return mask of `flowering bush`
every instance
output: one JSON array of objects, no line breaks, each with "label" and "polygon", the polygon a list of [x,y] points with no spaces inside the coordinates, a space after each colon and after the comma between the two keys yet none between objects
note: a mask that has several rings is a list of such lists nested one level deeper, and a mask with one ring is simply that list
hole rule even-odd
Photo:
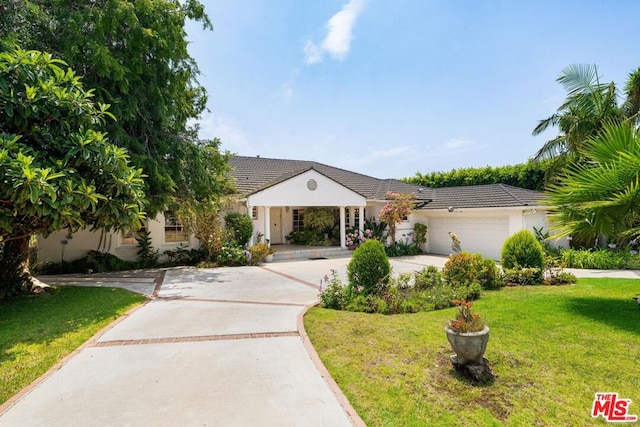
[{"label": "flowering bush", "polygon": [[354,249],[367,240],[373,238],[373,232],[369,229],[365,229],[363,232],[357,229],[353,229],[353,230],[347,233],[345,237],[345,243],[348,248]]},{"label": "flowering bush", "polygon": [[348,301],[346,290],[346,288],[337,276],[337,271],[332,269],[331,272],[331,279],[326,274],[320,284],[326,283],[326,288],[321,289],[320,298],[322,303],[322,307],[339,310],[344,309]]},{"label": "flowering bush", "polygon": [[233,243],[230,243],[224,246],[223,246],[217,258],[217,264],[225,266],[241,266],[245,265],[250,262],[251,258],[251,252]]},{"label": "flowering bush", "polygon": [[248,258],[247,263],[250,265],[257,265],[262,262],[266,255],[270,253],[270,249],[266,243],[259,242],[248,248],[250,255]]},{"label": "flowering bush", "polygon": [[396,225],[403,222],[403,218],[407,217],[411,212],[415,204],[414,200],[415,196],[409,193],[396,193],[388,192],[385,197],[391,200],[385,204],[385,205],[379,213],[379,218],[387,224],[392,243],[395,243],[395,239]]}]

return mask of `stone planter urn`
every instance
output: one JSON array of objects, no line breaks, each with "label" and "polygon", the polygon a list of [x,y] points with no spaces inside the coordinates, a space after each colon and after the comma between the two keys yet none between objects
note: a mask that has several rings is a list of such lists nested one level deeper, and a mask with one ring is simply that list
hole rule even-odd
[{"label": "stone planter urn", "polygon": [[273,262],[273,254],[269,254],[265,255],[265,262],[269,263]]},{"label": "stone planter urn", "polygon": [[472,363],[481,364],[483,361],[483,356],[486,350],[489,337],[489,327],[485,326],[482,331],[465,333],[457,332],[448,325],[445,328],[448,340],[456,354],[456,360],[454,361],[452,356],[452,363],[457,364],[468,364]]}]

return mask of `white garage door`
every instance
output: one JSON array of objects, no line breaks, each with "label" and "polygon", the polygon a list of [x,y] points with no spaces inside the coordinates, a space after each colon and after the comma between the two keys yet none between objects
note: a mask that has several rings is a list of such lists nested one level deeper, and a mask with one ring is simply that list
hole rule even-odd
[{"label": "white garage door", "polygon": [[474,253],[480,253],[484,256],[498,261],[504,241],[509,235],[509,223],[508,216],[484,217],[461,217],[453,215],[445,217],[429,217],[428,237],[429,253],[447,255],[452,253],[451,244],[451,239],[448,234],[450,231],[455,233],[461,241],[461,247],[463,251]]}]

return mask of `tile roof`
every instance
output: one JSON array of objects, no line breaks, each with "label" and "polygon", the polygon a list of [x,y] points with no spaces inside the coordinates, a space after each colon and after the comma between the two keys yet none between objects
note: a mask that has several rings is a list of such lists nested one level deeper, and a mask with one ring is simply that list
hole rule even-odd
[{"label": "tile roof", "polygon": [[484,185],[453,187],[435,188],[433,201],[424,207],[424,209],[448,209],[449,207],[458,208],[481,208],[504,207],[535,206],[539,206],[542,196],[542,192],[512,186],[504,184],[491,184]]},{"label": "tile roof", "polygon": [[428,203],[422,209],[473,208],[538,206],[542,196],[541,192],[501,184],[455,187],[435,188],[421,187],[395,179],[381,179],[353,172],[312,161],[264,158],[259,157],[232,156],[229,161],[239,194],[246,196],[277,184],[312,169],[322,174],[370,200],[384,200],[387,192],[414,193],[417,199]]},{"label": "tile roof", "polygon": [[370,200],[384,200],[387,191],[407,193],[414,193],[418,200],[430,200],[432,196],[432,189],[418,186],[394,179],[380,179],[311,161],[276,159],[256,157],[232,156],[229,161],[238,191],[241,195],[248,195],[277,184],[304,172],[312,169],[322,174]]}]

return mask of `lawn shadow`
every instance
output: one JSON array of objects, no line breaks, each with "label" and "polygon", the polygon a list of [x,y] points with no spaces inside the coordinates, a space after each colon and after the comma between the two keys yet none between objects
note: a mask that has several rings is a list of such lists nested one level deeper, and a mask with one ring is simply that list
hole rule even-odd
[{"label": "lawn shadow", "polygon": [[628,299],[593,297],[580,297],[568,299],[567,309],[576,314],[614,327],[640,336],[640,310],[637,303],[630,296]]}]

